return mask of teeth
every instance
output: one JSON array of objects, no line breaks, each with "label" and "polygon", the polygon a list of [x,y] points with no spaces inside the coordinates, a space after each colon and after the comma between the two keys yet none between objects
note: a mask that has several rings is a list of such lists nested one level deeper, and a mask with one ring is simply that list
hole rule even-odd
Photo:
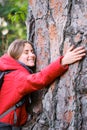
[{"label": "teeth", "polygon": [[34,63],[34,60],[27,60],[29,61],[33,61]]},{"label": "teeth", "polygon": [[34,60],[32,59],[27,59],[30,60]]}]

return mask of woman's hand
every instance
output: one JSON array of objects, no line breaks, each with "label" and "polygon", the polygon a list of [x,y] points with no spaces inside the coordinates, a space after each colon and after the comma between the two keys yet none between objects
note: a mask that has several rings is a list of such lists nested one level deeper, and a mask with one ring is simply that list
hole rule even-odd
[{"label": "woman's hand", "polygon": [[68,65],[76,62],[77,61],[81,60],[86,54],[86,51],[84,47],[78,47],[74,49],[74,48],[73,44],[67,51],[61,62],[62,65]]}]

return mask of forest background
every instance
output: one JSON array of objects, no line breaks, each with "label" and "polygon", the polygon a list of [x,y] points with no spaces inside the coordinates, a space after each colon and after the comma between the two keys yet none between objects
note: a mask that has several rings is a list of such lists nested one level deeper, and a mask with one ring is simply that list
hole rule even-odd
[{"label": "forest background", "polygon": [[28,37],[26,37],[27,35],[26,24],[25,20],[26,21],[28,6],[28,0],[0,0],[0,55],[2,55],[5,51],[10,43],[14,40],[18,38],[22,39],[26,39]]}]

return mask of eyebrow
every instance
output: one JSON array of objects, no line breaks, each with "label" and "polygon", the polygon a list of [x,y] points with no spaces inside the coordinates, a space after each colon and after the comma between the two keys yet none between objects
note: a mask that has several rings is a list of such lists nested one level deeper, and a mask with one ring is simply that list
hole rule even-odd
[{"label": "eyebrow", "polygon": [[32,49],[30,50],[28,49],[23,50],[27,52],[30,51],[35,51]]}]

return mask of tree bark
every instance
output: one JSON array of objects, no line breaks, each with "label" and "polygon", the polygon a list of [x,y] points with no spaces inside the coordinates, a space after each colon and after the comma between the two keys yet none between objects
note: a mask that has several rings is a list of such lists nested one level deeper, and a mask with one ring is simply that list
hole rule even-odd
[{"label": "tree bark", "polygon": [[[37,73],[39,71],[53,61],[60,55],[64,55],[66,51],[70,45],[81,46],[81,45],[87,48],[87,0],[30,0],[29,2],[29,6],[27,22],[27,34],[29,40],[33,42],[37,56],[36,69]],[[29,120],[25,127],[22,129],[35,130],[87,130],[87,75],[87,57],[86,57],[81,61],[76,63],[69,66],[69,70],[63,75],[60,77],[52,84],[46,88],[37,92],[32,93],[31,95],[31,99],[32,101],[29,109],[31,110],[29,116]]]}]

